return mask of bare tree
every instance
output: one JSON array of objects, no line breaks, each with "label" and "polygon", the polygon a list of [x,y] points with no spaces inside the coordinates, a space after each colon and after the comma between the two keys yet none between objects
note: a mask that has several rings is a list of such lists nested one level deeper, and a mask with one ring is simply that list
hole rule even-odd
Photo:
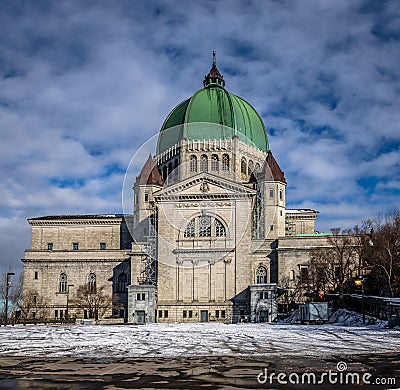
[{"label": "bare tree", "polygon": [[103,316],[113,305],[115,299],[112,295],[108,293],[106,284],[95,288],[91,287],[87,284],[83,284],[78,286],[75,297],[71,300],[71,304],[83,310],[87,310],[89,318],[93,318],[97,320]]},{"label": "bare tree", "polygon": [[23,293],[18,305],[21,313],[21,319],[26,320],[31,318],[40,320],[48,317],[48,310],[49,312],[48,302],[37,290],[33,289],[24,289]]},{"label": "bare tree", "polygon": [[369,231],[368,239],[364,241],[362,254],[364,262],[370,269],[371,275],[380,288],[380,294],[387,295],[391,297],[400,295],[400,213],[398,209],[393,209],[383,216],[379,216],[373,219],[364,222],[365,230]]},{"label": "bare tree", "polygon": [[339,299],[342,300],[346,289],[351,285],[354,277],[358,273],[359,255],[359,236],[354,232],[358,229],[341,230],[343,229],[338,228],[332,229],[333,235],[328,238],[328,247],[320,248],[313,252],[309,265],[309,286],[314,292],[319,291],[327,292],[332,291],[339,294]]},{"label": "bare tree", "polygon": [[[8,294],[8,298],[9,318],[13,321],[18,321],[20,318],[25,320],[33,316],[37,319],[46,317],[48,312],[48,307],[42,295],[36,289],[23,289],[23,273],[20,273],[18,277],[16,276],[13,278],[10,284]],[[0,286],[1,295],[5,294],[5,282]],[[2,280],[6,281],[6,273],[3,274]]]}]

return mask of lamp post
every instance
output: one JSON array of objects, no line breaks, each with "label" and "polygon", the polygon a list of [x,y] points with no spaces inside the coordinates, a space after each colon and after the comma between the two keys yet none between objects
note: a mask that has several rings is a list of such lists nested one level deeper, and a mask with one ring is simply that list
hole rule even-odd
[{"label": "lamp post", "polygon": [[359,276],[354,280],[355,286],[360,287],[361,287],[362,299],[362,308],[363,324],[365,324],[365,299],[364,284],[366,280],[365,272],[364,257],[363,250],[364,246],[364,242],[368,244],[369,247],[373,247],[374,243],[372,239],[373,237],[373,229],[371,229],[371,231],[369,235],[361,236],[361,251],[359,255],[359,264],[358,268]]},{"label": "lamp post", "polygon": [[67,321],[69,318],[69,289],[70,287],[74,287],[74,285],[73,284],[69,284],[70,285],[67,285],[66,302],[66,313],[65,317]]},{"label": "lamp post", "polygon": [[5,322],[6,326],[8,322],[8,299],[10,283],[10,276],[15,275],[15,273],[9,272],[6,275],[6,286],[5,303]]},{"label": "lamp post", "polygon": [[356,279],[355,280],[355,285],[357,286],[361,286],[362,296],[362,308],[363,324],[365,324],[365,300],[364,289],[364,285],[365,277],[364,279],[361,275]]}]

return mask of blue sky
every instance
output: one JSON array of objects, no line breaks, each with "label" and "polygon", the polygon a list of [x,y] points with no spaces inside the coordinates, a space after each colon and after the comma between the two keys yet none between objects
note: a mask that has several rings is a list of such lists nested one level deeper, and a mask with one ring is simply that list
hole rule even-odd
[{"label": "blue sky", "polygon": [[397,1],[324,0],[272,1],[35,1],[0,1],[0,134],[0,266],[21,267],[20,259],[30,244],[30,228],[25,218],[54,214],[120,212],[123,176],[131,158],[140,145],[157,132],[172,107],[202,87],[202,79],[211,66],[212,50],[217,50],[218,69],[224,74],[227,89],[249,101],[262,116],[267,128],[270,146],[288,181],[287,193],[288,207],[314,208],[321,212],[317,226],[319,231],[328,231],[332,227],[349,227],[399,204],[400,125],[399,121],[400,67],[400,7]]}]

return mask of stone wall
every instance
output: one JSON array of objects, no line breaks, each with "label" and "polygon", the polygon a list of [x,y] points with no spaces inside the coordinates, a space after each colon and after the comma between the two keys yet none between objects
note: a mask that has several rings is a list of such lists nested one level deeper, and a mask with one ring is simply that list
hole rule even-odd
[{"label": "stone wall", "polygon": [[[125,266],[121,268],[121,264],[125,263],[130,258],[128,249],[129,233],[122,217],[110,216],[74,216],[62,217],[46,217],[28,220],[32,227],[32,249],[26,250],[23,261],[24,265],[24,277],[23,284],[24,288],[25,306],[29,307],[29,317],[44,318],[65,317],[68,304],[69,317],[83,318],[85,312],[74,304],[77,290],[79,286],[88,284],[90,274],[94,274],[96,279],[96,288],[105,287],[105,293],[111,298],[113,294],[113,284],[117,283],[119,273],[124,272],[130,277],[130,269]],[[106,316],[112,315],[112,305],[110,304],[105,313]],[[66,277],[63,288],[60,285],[62,274]],[[73,250],[72,243],[78,243],[77,249]],[[104,249],[100,249],[100,243],[105,243]],[[126,302],[121,303],[126,306]]]},{"label": "stone wall", "polygon": [[296,281],[300,275],[300,270],[301,266],[307,266],[307,265],[311,258],[313,251],[323,247],[328,247],[332,244],[329,243],[329,237],[325,236],[308,236],[304,237],[291,237],[279,239],[276,251],[278,258],[278,273],[277,277],[278,281],[278,285],[282,287],[287,285],[289,282],[289,287],[294,287]]},{"label": "stone wall", "polygon": [[38,250],[57,250],[73,250],[73,243],[78,244],[78,249],[91,250],[101,249],[100,244],[103,244],[104,249],[128,249],[131,242],[131,239],[128,227],[132,220],[130,216],[126,217],[113,215],[105,216],[67,216],[34,218],[28,220],[32,228],[32,241],[31,250]]},{"label": "stone wall", "polygon": [[130,285],[128,288],[128,298],[129,302],[128,311],[128,323],[139,324],[154,323],[156,320],[157,296],[157,290],[156,286],[152,285],[146,285]]}]

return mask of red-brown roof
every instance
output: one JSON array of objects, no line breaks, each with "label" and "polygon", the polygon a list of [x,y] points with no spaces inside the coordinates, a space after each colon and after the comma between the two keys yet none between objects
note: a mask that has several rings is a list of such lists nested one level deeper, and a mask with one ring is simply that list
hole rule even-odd
[{"label": "red-brown roof", "polygon": [[273,180],[280,181],[286,183],[286,179],[285,178],[284,173],[279,166],[273,155],[271,151],[269,151],[262,171],[257,177],[258,180],[266,179],[267,180]]},{"label": "red-brown roof", "polygon": [[149,185],[157,185],[162,187],[164,185],[164,181],[158,170],[156,165],[153,159],[150,154],[140,173],[137,177],[136,180],[136,184]]}]

